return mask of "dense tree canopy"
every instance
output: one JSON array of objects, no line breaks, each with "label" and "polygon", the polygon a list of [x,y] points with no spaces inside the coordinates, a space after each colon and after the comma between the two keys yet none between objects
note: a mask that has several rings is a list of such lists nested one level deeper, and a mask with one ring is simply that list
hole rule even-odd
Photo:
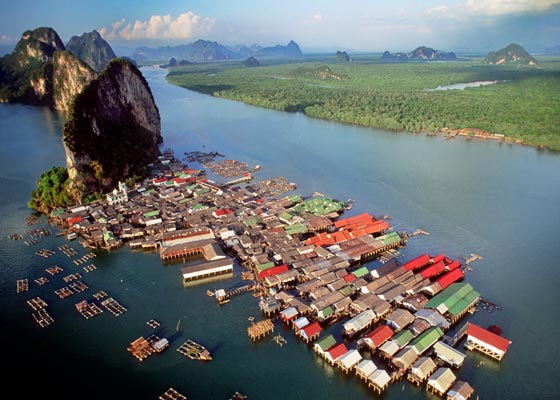
[{"label": "dense tree canopy", "polygon": [[[189,89],[254,105],[285,111],[302,112],[309,116],[361,125],[395,130],[436,132],[444,128],[455,129],[469,128],[483,130],[533,144],[560,150],[560,66],[555,60],[540,62],[538,67],[489,66],[476,61],[428,63],[382,64],[369,58],[342,64],[334,61],[326,64],[333,75],[344,79],[327,79],[311,74],[297,73],[318,66],[315,62],[273,65],[244,69],[226,63],[191,66],[173,71],[167,78],[170,82]],[[495,84],[462,90],[433,91],[439,86],[476,81],[499,81]]]}]

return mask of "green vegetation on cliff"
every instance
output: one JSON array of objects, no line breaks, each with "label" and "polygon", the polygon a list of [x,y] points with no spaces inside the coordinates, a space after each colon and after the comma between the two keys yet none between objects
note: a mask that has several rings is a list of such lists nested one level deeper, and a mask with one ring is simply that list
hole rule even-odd
[{"label": "green vegetation on cliff", "polygon": [[100,73],[112,59],[117,58],[111,47],[100,35],[95,29],[92,32],[84,33],[80,36],[72,36],[67,44],[66,49],[87,64],[94,70]]},{"label": "green vegetation on cliff", "polygon": [[28,203],[28,206],[33,209],[40,212],[47,213],[61,206],[68,206],[74,203],[68,194],[69,178],[66,168],[60,167],[54,167],[43,173],[37,181],[35,190],[31,193],[31,199]]},{"label": "green vegetation on cliff", "polygon": [[143,176],[146,172],[147,165],[159,155],[158,144],[161,140],[160,127],[160,116],[148,84],[137,67],[127,60],[121,59],[113,59],[97,79],[92,80],[84,90],[75,98],[63,131],[63,138],[67,155],[67,166],[74,185],[80,187],[86,193],[111,191],[119,181],[123,181],[128,177],[134,175]]},{"label": "green vegetation on cliff", "polygon": [[[442,129],[479,129],[521,140],[526,143],[546,146],[560,151],[560,63],[541,61],[539,67],[495,66],[481,64],[479,60],[461,62],[388,64],[374,61],[372,57],[360,57],[349,63],[331,63],[326,65],[334,75],[346,78],[325,80],[319,75],[306,73],[318,67],[315,62],[275,65],[245,69],[226,64],[205,64],[172,71],[167,78],[169,82],[196,91],[282,111],[299,111],[309,116],[348,123],[394,130],[437,132]],[[493,85],[462,90],[432,91],[439,86],[475,81],[499,81]]]}]

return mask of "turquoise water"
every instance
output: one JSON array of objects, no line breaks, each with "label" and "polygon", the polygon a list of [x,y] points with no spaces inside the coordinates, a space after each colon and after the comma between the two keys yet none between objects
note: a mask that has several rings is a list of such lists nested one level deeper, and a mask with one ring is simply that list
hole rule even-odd
[{"label": "turquoise water", "polygon": [[[194,93],[166,84],[162,69],[144,69],[161,112],[164,147],[172,147],[177,155],[193,150],[217,151],[228,156],[263,166],[259,178],[284,176],[298,184],[298,193],[305,195],[318,191],[343,200],[350,198],[356,200],[350,214],[365,212],[390,215],[396,230],[426,229],[431,235],[412,238],[403,253],[406,258],[425,252],[443,252],[454,258],[475,252],[485,256],[466,277],[485,298],[502,306],[502,311],[476,313],[471,320],[485,326],[498,323],[513,342],[505,359],[499,364],[470,351],[458,378],[470,381],[480,399],[558,398],[560,391],[555,381],[559,355],[560,324],[556,316],[560,302],[558,227],[560,220],[560,159],[558,154],[491,142],[456,140],[374,130],[310,119],[300,114],[279,113]],[[0,256],[3,339],[9,382],[19,375],[30,382],[25,392],[38,395],[55,394],[60,398],[155,398],[171,386],[191,399],[226,399],[238,389],[254,399],[342,398],[363,399],[376,397],[353,376],[348,377],[324,363],[289,331],[276,327],[289,343],[281,348],[269,339],[252,345],[246,335],[249,316],[260,317],[255,299],[249,295],[238,296],[221,308],[204,293],[209,289],[234,286],[241,278],[237,269],[234,279],[186,289],[182,288],[178,266],[163,267],[156,254],[135,253],[125,248],[111,253],[99,252],[93,261],[99,269],[87,274],[60,253],[46,260],[33,254],[38,248],[55,248],[66,240],[52,235],[33,247],[7,239],[8,233],[25,233],[26,202],[40,171],[65,162],[59,132],[64,119],[49,110],[16,105],[0,105],[1,221]],[[156,333],[171,339],[171,350],[138,363],[125,349],[132,340],[154,332],[144,323],[153,318],[163,323]],[[74,303],[103,289],[130,310],[119,318],[106,313],[86,321],[74,309]],[[204,343],[214,355],[213,362],[201,364],[180,356],[174,349],[189,337]],[[42,330],[34,323],[26,299],[37,296],[46,300],[56,323]],[[44,268],[57,264],[66,270],[41,288],[33,283],[28,293],[15,294],[15,280],[46,275]],[[91,289],[60,301],[52,291],[66,285],[61,276],[78,271]],[[432,398],[425,392],[401,381],[383,395],[388,399]],[[86,253],[77,242],[69,242],[81,255]]]}]

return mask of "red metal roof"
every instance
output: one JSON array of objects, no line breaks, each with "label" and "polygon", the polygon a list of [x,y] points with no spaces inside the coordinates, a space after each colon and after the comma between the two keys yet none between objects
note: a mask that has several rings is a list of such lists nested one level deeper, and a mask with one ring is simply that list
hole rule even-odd
[{"label": "red metal roof", "polygon": [[375,347],[379,347],[391,337],[392,337],[394,332],[389,325],[381,325],[371,332],[364,337],[365,338],[370,339]]},{"label": "red metal roof", "polygon": [[288,266],[284,264],[282,265],[276,266],[262,271],[258,274],[260,279],[264,279],[267,277],[279,274],[280,273],[288,271]]},{"label": "red metal roof", "polygon": [[415,270],[420,268],[426,265],[430,262],[430,257],[428,254],[424,254],[414,259],[407,262],[407,263],[403,264],[403,266],[407,271],[410,270]]},{"label": "red metal roof", "polygon": [[445,259],[445,255],[442,253],[441,253],[436,256],[432,258],[432,263],[434,263],[434,264],[444,260]]},{"label": "red metal roof", "polygon": [[445,263],[448,264],[446,268],[447,271],[451,271],[456,269],[459,268],[461,264],[460,263],[458,260],[456,260],[449,263]]},{"label": "red metal roof", "polygon": [[313,322],[302,329],[302,332],[309,338],[314,336],[319,333],[322,329],[318,322]]},{"label": "red metal roof", "polygon": [[344,219],[339,220],[334,223],[334,227],[336,228],[340,228],[344,226],[352,224],[364,219],[373,219],[373,218],[369,213],[365,212],[364,213],[351,217]]},{"label": "red metal roof", "polygon": [[83,220],[81,216],[77,216],[68,219],[68,224],[72,225],[78,223],[83,221],[81,220]]},{"label": "red metal roof", "polygon": [[505,353],[511,343],[511,341],[495,334],[487,330],[472,323],[470,323],[467,329],[467,335],[471,336],[500,350]]},{"label": "red metal roof", "polygon": [[338,343],[325,352],[328,353],[333,360],[335,360],[341,356],[348,352],[348,350],[344,344],[345,343]]},{"label": "red metal roof", "polygon": [[278,227],[276,228],[272,228],[268,230],[268,233],[282,233],[284,232],[284,228],[282,227]]},{"label": "red metal roof", "polygon": [[355,280],[356,278],[357,277],[353,274],[349,274],[345,276],[342,278],[346,281],[345,282],[349,283]]},{"label": "red metal roof", "polygon": [[443,261],[443,260],[429,266],[418,273],[425,279],[433,277],[443,272],[444,271],[446,266],[445,265]]},{"label": "red metal roof", "polygon": [[464,274],[462,270],[460,269],[455,269],[451,271],[446,273],[437,279],[436,282],[437,283],[441,286],[442,290],[449,286],[451,284],[463,278]]}]

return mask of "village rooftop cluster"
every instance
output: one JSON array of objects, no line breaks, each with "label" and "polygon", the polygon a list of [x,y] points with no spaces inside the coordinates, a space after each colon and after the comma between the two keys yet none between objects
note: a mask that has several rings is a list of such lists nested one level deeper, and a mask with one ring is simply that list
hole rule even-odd
[{"label": "village rooftop cluster", "polygon": [[[474,391],[468,383],[458,380],[456,374],[466,356],[454,347],[467,335],[465,347],[482,352],[497,360],[501,360],[511,342],[488,330],[463,320],[466,314],[475,312],[481,296],[464,280],[464,265],[442,254],[434,255],[424,254],[401,264],[397,259],[395,249],[406,244],[408,235],[394,231],[387,221],[366,213],[340,219],[345,203],[321,196],[305,199],[298,195],[281,195],[265,197],[242,187],[218,183],[208,180],[204,171],[189,168],[176,160],[171,152],[166,152],[152,168],[152,176],[129,191],[123,183],[102,202],[55,211],[51,217],[72,232],[78,234],[88,246],[112,249],[127,243],[132,248],[158,251],[163,263],[182,262],[181,274],[185,285],[233,273],[234,257],[248,271],[261,298],[259,305],[265,317],[276,317],[293,327],[295,334],[307,343],[314,343],[314,350],[326,360],[346,373],[354,373],[375,391],[382,393],[390,383],[405,377],[411,382],[448,399],[468,399]],[[332,333],[319,338],[324,329],[335,324]],[[365,263],[380,258],[385,262]]]}]

